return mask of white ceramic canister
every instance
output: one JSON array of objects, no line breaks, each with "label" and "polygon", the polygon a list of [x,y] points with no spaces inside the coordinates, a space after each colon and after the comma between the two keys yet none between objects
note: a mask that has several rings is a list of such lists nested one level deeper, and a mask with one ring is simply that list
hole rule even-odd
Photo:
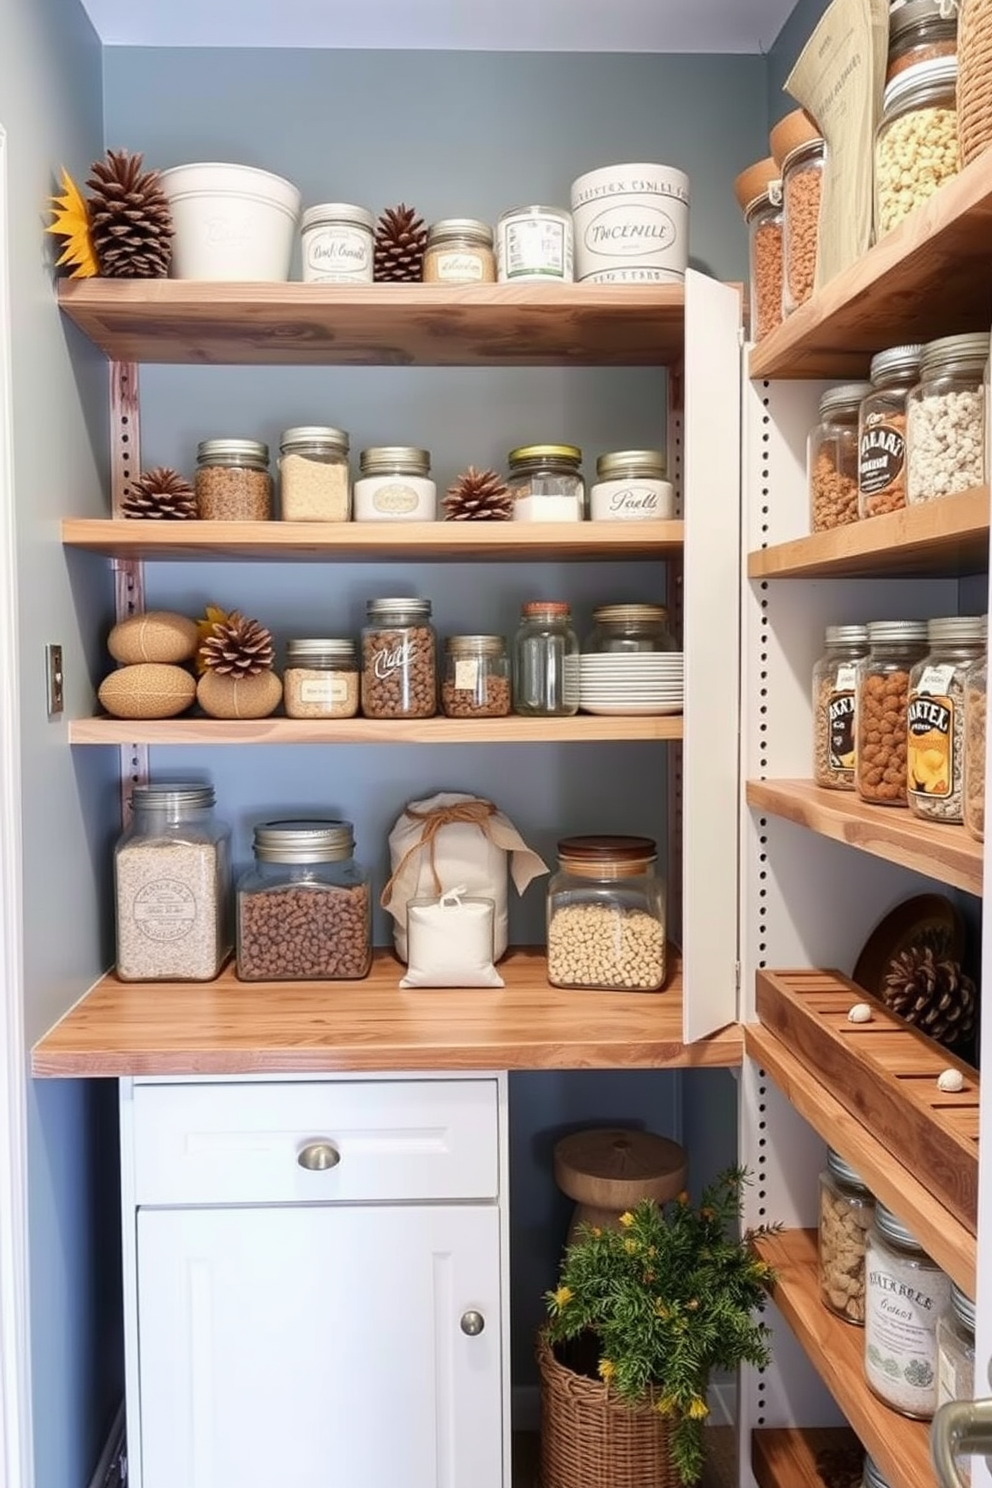
[{"label": "white ceramic canister", "polygon": [[360,206],[343,203],[323,203],[308,208],[303,217],[301,228],[303,281],[309,283],[373,283],[373,241],[374,219],[373,213]]},{"label": "white ceramic canister", "polygon": [[171,168],[160,173],[161,188],[169,202],[175,233],[170,277],[206,281],[284,281],[288,278],[301,201],[299,190],[288,180],[263,170],[235,164],[217,163],[196,163]]},{"label": "white ceramic canister", "polygon": [[658,283],[683,281],[688,262],[689,178],[684,172],[663,164],[633,163],[606,167],[585,173],[572,183],[571,198],[574,225],[577,280],[600,283]]},{"label": "white ceramic canister", "polygon": [[508,210],[501,215],[497,223],[496,236],[497,277],[499,282],[553,281],[571,283],[573,279],[573,227],[571,214],[560,208],[533,205]]},{"label": "white ceramic canister", "polygon": [[355,521],[434,521],[436,517],[436,485],[430,478],[430,455],[428,451],[411,447],[373,447],[360,452],[360,476],[353,485],[353,513]]},{"label": "white ceramic canister", "polygon": [[590,489],[590,516],[592,520],[609,521],[636,521],[670,519],[675,515],[674,487],[666,478],[666,462],[662,452],[651,450],[630,450],[601,455],[597,460],[597,481]]}]

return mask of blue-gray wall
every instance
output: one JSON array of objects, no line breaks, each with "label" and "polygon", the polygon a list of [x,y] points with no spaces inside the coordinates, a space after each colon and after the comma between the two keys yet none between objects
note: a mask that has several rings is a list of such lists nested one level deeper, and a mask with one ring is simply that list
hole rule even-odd
[{"label": "blue-gray wall", "polygon": [[768,99],[769,127],[797,106],[796,101],[783,90],[786,79],[826,8],[827,0],[798,0],[796,6],[772,47],[768,59]]}]

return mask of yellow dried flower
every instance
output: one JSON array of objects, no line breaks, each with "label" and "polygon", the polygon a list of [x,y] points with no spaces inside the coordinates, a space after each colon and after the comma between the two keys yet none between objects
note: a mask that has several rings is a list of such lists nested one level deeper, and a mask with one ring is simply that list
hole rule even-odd
[{"label": "yellow dried flower", "polygon": [[659,1398],[656,1407],[659,1413],[666,1416],[674,1414],[677,1408],[677,1402],[674,1396],[670,1395],[664,1395]]},{"label": "yellow dried flower", "polygon": [[75,183],[63,166],[61,173],[62,194],[53,194],[50,207],[54,220],[46,227],[46,231],[64,239],[62,251],[56,266],[70,266],[70,277],[76,278],[95,277],[99,272],[90,234],[90,225],[86,203]]},{"label": "yellow dried flower", "polygon": [[687,1409],[686,1413],[690,1419],[699,1420],[705,1419],[709,1413],[709,1409],[706,1403],[701,1397],[695,1396],[691,1400]]},{"label": "yellow dried flower", "polygon": [[619,1216],[619,1224],[625,1228],[630,1228],[634,1223],[634,1215],[630,1211],[626,1211]]},{"label": "yellow dried flower", "polygon": [[561,1286],[553,1293],[554,1302],[559,1309],[564,1308],[574,1295],[572,1289],[567,1286]]},{"label": "yellow dried flower", "polygon": [[606,1358],[599,1360],[598,1369],[598,1373],[603,1380],[608,1382],[616,1374],[616,1367],[614,1363]]},{"label": "yellow dried flower", "polygon": [[624,1247],[628,1254],[635,1254],[639,1248],[638,1242],[632,1238],[627,1238],[624,1242]]},{"label": "yellow dried flower", "polygon": [[665,1304],[660,1300],[656,1300],[654,1309],[657,1316],[662,1320],[667,1320],[670,1315],[669,1310]]}]

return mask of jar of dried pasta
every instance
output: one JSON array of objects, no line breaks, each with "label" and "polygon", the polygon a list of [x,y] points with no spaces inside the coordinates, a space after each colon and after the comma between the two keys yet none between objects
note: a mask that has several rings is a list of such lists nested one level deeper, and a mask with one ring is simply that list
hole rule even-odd
[{"label": "jar of dried pasta", "polygon": [[877,239],[898,225],[960,169],[956,107],[957,57],[947,57],[925,62],[897,76],[884,88],[882,117],[875,141],[875,222]]},{"label": "jar of dried pasta", "polygon": [[871,390],[861,402],[858,430],[858,497],[860,518],[867,518],[885,514],[906,506],[906,398],[918,379],[923,349],[922,345],[911,344],[889,348],[873,357],[870,366]]},{"label": "jar of dried pasta", "polygon": [[238,521],[268,520],[272,514],[272,481],[269,471],[269,450],[265,442],[239,438],[202,440],[198,445],[195,489],[198,517],[203,520]]},{"label": "jar of dried pasta", "polygon": [[813,675],[814,775],[816,784],[831,789],[853,790],[855,785],[855,715],[857,664],[867,653],[867,626],[857,624],[826,627],[824,653],[815,664]]},{"label": "jar of dried pasta", "polygon": [[753,341],[759,342],[782,321],[783,228],[782,193],[779,168],[772,156],[749,167],[736,178],[734,189],[748,228],[749,246],[750,330]]},{"label": "jar of dried pasta", "polygon": [[970,835],[980,841],[984,841],[984,814],[986,746],[987,670],[987,660],[985,656],[969,667],[965,676],[965,754],[964,777],[964,824]]},{"label": "jar of dried pasta", "polygon": [[984,615],[930,619],[928,626],[928,655],[912,669],[909,685],[907,727],[907,778],[909,807],[916,816],[952,823],[963,822],[965,731],[965,675],[970,666],[984,654],[986,627]]},{"label": "jar of dried pasta", "polygon": [[810,433],[807,445],[807,469],[810,505],[811,530],[815,532],[827,530],[856,521],[858,517],[858,422],[862,401],[871,390],[871,383],[859,382],[844,384],[829,389],[820,397],[818,421]]},{"label": "jar of dried pasta", "polygon": [[279,468],[281,517],[287,521],[347,521],[350,515],[349,438],[345,431],[325,426],[304,426],[285,430],[281,435]]}]

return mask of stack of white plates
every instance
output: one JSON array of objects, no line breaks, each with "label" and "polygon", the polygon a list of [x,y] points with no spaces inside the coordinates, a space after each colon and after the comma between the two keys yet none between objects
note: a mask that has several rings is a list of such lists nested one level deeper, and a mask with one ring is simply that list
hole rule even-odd
[{"label": "stack of white plates", "polygon": [[580,656],[580,707],[584,712],[606,715],[657,715],[682,713],[683,704],[683,653],[608,653]]}]

